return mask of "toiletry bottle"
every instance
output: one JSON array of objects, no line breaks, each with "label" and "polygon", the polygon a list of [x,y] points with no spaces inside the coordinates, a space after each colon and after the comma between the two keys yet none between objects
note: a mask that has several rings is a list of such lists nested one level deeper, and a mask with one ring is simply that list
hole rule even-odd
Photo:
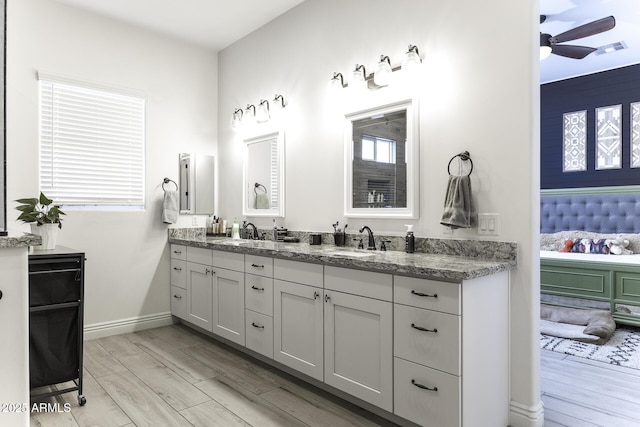
[{"label": "toiletry bottle", "polygon": [[278,241],[278,235],[276,219],[274,217],[273,222],[273,241],[276,242]]},{"label": "toiletry bottle", "polygon": [[405,252],[408,253],[414,253],[415,249],[415,239],[413,231],[413,225],[406,225],[407,229],[407,233],[405,239]]},{"label": "toiletry bottle", "polygon": [[239,225],[237,221],[237,218],[234,218],[234,221],[232,225],[231,236],[234,239],[240,239],[240,235],[239,230],[240,230]]}]

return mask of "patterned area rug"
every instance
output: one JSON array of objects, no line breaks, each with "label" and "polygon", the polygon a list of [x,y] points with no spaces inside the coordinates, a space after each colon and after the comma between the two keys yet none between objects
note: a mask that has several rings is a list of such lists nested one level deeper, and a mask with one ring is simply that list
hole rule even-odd
[{"label": "patterned area rug", "polygon": [[598,345],[545,335],[540,334],[540,348],[556,352],[602,362],[636,369],[640,369],[640,328],[626,327],[618,327],[607,342],[602,345]]}]

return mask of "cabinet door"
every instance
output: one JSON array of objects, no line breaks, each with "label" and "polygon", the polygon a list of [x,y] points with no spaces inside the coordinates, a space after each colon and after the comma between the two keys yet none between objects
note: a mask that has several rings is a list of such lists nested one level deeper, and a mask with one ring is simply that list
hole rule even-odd
[{"label": "cabinet door", "polygon": [[245,292],[244,277],[244,273],[238,271],[216,268],[213,277],[213,298],[208,300],[213,307],[212,311],[213,319],[211,331],[214,333],[241,345],[245,346],[245,321],[244,316],[245,312],[244,297]]},{"label": "cabinet door", "polygon": [[187,312],[185,320],[208,331],[212,331],[212,308],[211,304],[212,298],[212,267],[207,266],[200,264],[187,262]]},{"label": "cabinet door", "polygon": [[326,291],[324,300],[325,336],[325,369],[324,382],[388,411],[392,411],[392,396],[393,388],[392,371],[393,367],[392,344],[392,303],[333,291]]},{"label": "cabinet door", "polygon": [[274,280],[274,359],[279,362],[318,380],[323,381],[323,289],[279,280]]}]

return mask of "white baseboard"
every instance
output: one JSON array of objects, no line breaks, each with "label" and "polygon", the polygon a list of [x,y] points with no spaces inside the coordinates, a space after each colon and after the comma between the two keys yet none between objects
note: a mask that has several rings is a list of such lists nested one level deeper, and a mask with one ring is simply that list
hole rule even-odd
[{"label": "white baseboard", "polygon": [[84,339],[89,340],[119,334],[139,331],[152,328],[170,325],[175,322],[170,312],[141,316],[118,320],[93,324],[84,326]]},{"label": "white baseboard", "polygon": [[544,423],[544,417],[543,404],[540,400],[535,406],[528,406],[512,400],[510,403],[510,421],[509,426],[516,427],[543,427]]}]

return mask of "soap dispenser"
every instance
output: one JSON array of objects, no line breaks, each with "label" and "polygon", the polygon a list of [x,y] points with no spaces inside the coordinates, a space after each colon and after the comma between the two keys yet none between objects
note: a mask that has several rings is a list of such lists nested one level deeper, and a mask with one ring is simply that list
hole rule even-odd
[{"label": "soap dispenser", "polygon": [[238,218],[234,218],[234,221],[232,225],[231,234],[231,238],[234,239],[240,239],[240,235],[239,231],[240,229],[237,219]]},{"label": "soap dispenser", "polygon": [[407,232],[405,238],[405,252],[408,253],[414,253],[415,249],[415,239],[413,231],[413,225],[406,225],[407,229]]}]

